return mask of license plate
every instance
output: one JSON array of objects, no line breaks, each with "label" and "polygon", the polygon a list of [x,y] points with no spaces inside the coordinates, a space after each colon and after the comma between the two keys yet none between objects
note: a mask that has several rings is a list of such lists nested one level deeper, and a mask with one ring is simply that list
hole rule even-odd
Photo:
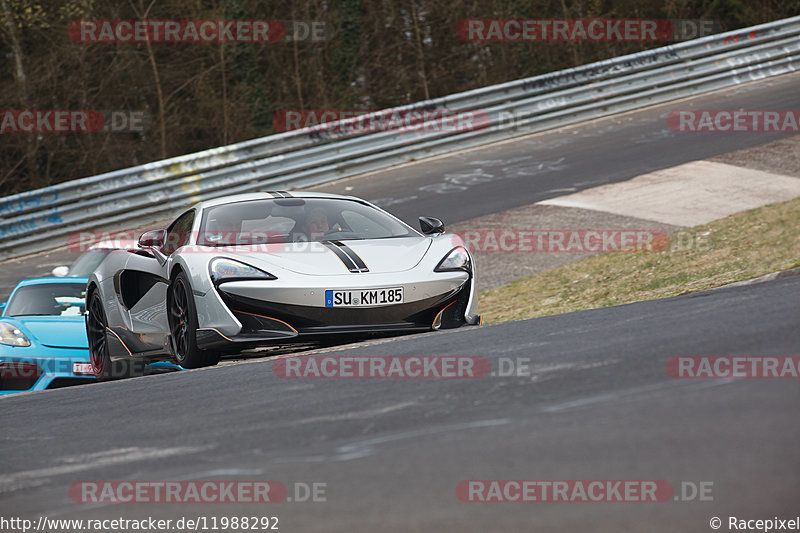
[{"label": "license plate", "polygon": [[77,362],[73,364],[73,373],[77,375],[93,375],[94,373],[91,363],[79,363]]},{"label": "license plate", "polygon": [[398,304],[403,302],[403,288],[388,288],[356,290],[325,290],[325,307],[360,307],[390,305]]}]

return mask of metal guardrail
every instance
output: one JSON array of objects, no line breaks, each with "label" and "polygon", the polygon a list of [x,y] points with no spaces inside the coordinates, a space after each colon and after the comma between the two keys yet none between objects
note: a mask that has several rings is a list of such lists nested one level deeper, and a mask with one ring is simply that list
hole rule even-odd
[{"label": "metal guardrail", "polygon": [[305,187],[428,157],[677,99],[797,70],[800,65],[800,16],[546,74],[368,114],[366,120],[393,112],[430,111],[478,111],[485,120],[481,127],[465,131],[436,131],[424,122],[418,130],[401,129],[375,132],[349,131],[362,117],[338,121],[336,132],[324,127],[293,131],[72,181],[0,199],[0,260],[63,245],[70,233],[154,220],[199,201],[217,196],[257,190]]}]

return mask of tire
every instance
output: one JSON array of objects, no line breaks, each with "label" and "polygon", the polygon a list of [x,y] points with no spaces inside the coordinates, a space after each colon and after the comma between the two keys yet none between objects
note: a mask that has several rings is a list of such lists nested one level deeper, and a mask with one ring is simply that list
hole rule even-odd
[{"label": "tire", "polygon": [[87,336],[89,347],[91,365],[95,376],[100,381],[107,381],[126,378],[131,376],[131,360],[112,361],[109,353],[107,327],[107,321],[101,297],[96,290],[91,293],[88,306],[87,329]]},{"label": "tire", "polygon": [[170,286],[168,304],[168,318],[170,331],[171,346],[176,363],[187,369],[204,367],[216,365],[219,361],[219,353],[198,348],[196,340],[196,331],[198,327],[198,322],[195,304],[191,286],[185,273],[181,272],[174,278]]}]

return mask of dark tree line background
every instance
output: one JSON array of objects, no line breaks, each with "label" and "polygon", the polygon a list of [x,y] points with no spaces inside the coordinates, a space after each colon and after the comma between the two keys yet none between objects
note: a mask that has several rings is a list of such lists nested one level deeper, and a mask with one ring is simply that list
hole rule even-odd
[{"label": "dark tree line background", "polygon": [[[281,109],[381,109],[582,64],[669,43],[467,43],[458,38],[454,29],[463,18],[643,18],[716,19],[725,31],[800,13],[800,0],[176,0],[0,0],[0,110],[92,109],[144,112],[147,118],[141,132],[51,133],[0,133],[0,196],[275,133],[271,116]],[[334,37],[324,42],[234,43],[79,43],[71,41],[66,28],[76,19],[141,19],[218,19],[322,20],[334,27]]]}]

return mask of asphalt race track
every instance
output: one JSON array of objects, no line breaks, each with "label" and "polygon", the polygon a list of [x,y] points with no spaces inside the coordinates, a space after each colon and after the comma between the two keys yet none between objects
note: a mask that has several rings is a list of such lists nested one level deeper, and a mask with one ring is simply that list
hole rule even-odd
[{"label": "asphalt race track", "polygon": [[[591,311],[411,337],[343,351],[337,355],[466,355],[487,357],[496,371],[500,360],[528,359],[531,375],[472,379],[286,379],[275,376],[271,360],[5,398],[0,485],[3,510],[25,517],[126,518],[200,516],[278,516],[281,531],[708,531],[710,518],[793,518],[800,489],[797,408],[800,390],[792,379],[673,379],[665,372],[668,357],[691,355],[741,356],[800,355],[800,276]],[[71,483],[89,480],[191,480],[257,479],[281,481],[284,485],[325,483],[325,502],[218,505],[89,505],[73,503],[67,494]],[[467,503],[456,498],[458,481],[477,479],[616,479],[667,480],[681,499],[686,487],[706,485],[705,500],[637,503]]]},{"label": "asphalt race track", "polygon": [[[435,216],[451,224],[608,183],[624,181],[641,174],[716,155],[769,142],[787,136],[792,133],[676,133],[667,128],[666,117],[673,109],[800,109],[800,74],[789,74],[696,97],[576,125],[503,143],[367,175],[318,186],[314,190],[353,195],[374,201],[411,225],[418,227],[417,217],[421,215]],[[54,266],[71,263],[76,255],[68,252],[56,252],[46,256],[5,263],[0,270],[0,300],[5,299],[16,282],[23,278],[48,274]]]},{"label": "asphalt race track", "polygon": [[[679,356],[800,356],[800,275],[766,282],[628,305],[489,326],[430,333],[322,349],[317,356],[474,356],[489,359],[494,375],[472,379],[284,379],[274,372],[286,359],[252,359],[211,368],[4,397],[0,449],[0,516],[82,518],[278,517],[280,531],[659,531],[710,531],[709,519],[735,517],[743,519],[792,518],[800,514],[800,425],[797,421],[798,379],[674,379],[667,372],[667,359]],[[661,106],[317,187],[371,199],[415,226],[417,215],[432,215],[454,223],[690,161],[761,144],[789,135],[764,133],[684,134],[668,131],[665,117],[673,109],[800,109],[799,73]],[[98,481],[182,481],[275,480],[289,488],[288,499],[272,504],[90,504],[73,501],[69,491],[76,483]],[[665,480],[675,489],[674,497],[662,502],[596,503],[505,503],[460,501],[456,488],[462,480]],[[5,264],[0,275],[0,302],[20,278],[42,275],[73,258],[64,251]],[[315,501],[300,501],[303,487],[317,484],[323,492]],[[496,375],[514,363],[520,375]],[[706,487],[703,499],[695,488]]]}]

